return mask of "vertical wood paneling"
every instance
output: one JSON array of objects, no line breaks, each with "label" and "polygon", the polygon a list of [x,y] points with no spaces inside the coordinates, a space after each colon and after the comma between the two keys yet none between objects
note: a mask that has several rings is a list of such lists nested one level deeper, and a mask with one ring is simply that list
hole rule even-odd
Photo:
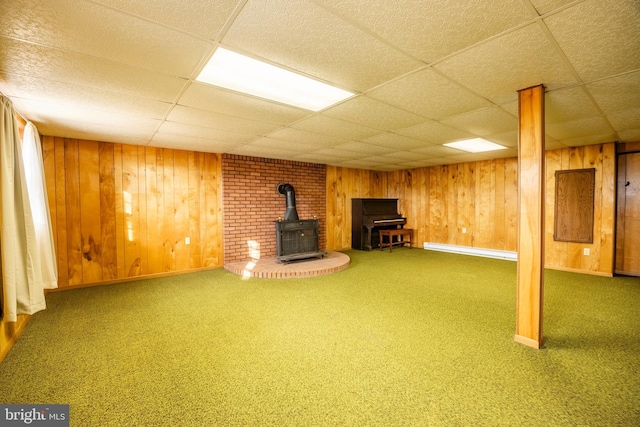
[{"label": "vertical wood paneling", "polygon": [[130,145],[122,145],[121,149],[122,153],[122,164],[123,170],[122,189],[124,213],[124,233],[125,237],[124,248],[124,268],[128,277],[137,276],[141,274],[141,255],[140,208],[139,184],[138,147]]},{"label": "vertical wood paneling", "polygon": [[174,271],[178,268],[176,267],[175,228],[174,177],[174,150],[168,149],[163,149],[163,193],[164,191],[163,208],[164,212],[161,239],[163,241],[162,268],[164,272]]},{"label": "vertical wood paneling", "polygon": [[189,268],[189,247],[185,243],[185,238],[189,236],[189,170],[189,166],[187,152],[182,150],[174,150],[174,167],[173,171],[174,181],[174,205],[175,209],[174,236],[174,240],[176,255],[176,270],[185,270]]},{"label": "vertical wood paneling", "polygon": [[162,272],[160,261],[160,247],[158,244],[160,230],[158,221],[159,215],[159,192],[157,182],[158,177],[157,162],[157,149],[153,147],[147,147],[144,154],[145,172],[145,188],[146,210],[146,221],[147,247],[146,249],[147,259],[146,265],[148,274],[155,274]]},{"label": "vertical wood paneling", "polygon": [[187,237],[190,239],[190,243],[187,247],[189,260],[189,268],[195,268],[201,264],[200,258],[201,254],[200,241],[199,237],[200,221],[202,210],[200,206],[201,182],[200,175],[202,156],[198,153],[188,152],[188,208],[189,216]]},{"label": "vertical wood paneling", "polygon": [[545,224],[545,238],[546,244],[545,257],[547,265],[560,265],[566,261],[566,242],[554,242],[554,233],[555,227],[553,213],[555,210],[555,171],[563,169],[562,164],[563,150],[551,150],[546,153],[546,177]]},{"label": "vertical wood paneling", "polygon": [[327,250],[342,250],[351,248],[351,225],[352,221],[351,198],[365,198],[396,197],[389,195],[387,187],[386,173],[357,169],[327,166],[326,173],[326,208],[327,226]]},{"label": "vertical wood paneling", "polygon": [[[590,248],[590,256],[582,256],[579,268],[580,270],[594,271],[599,269],[601,245],[600,241],[602,225],[602,191],[598,191],[594,193],[593,241],[594,240],[593,244],[582,245],[582,248]],[[602,154],[603,145],[594,145],[586,147],[585,146],[583,168],[595,168],[595,179],[594,188],[602,188],[603,182],[602,169],[603,159]]]},{"label": "vertical wood paneling", "polygon": [[439,243],[448,243],[448,223],[447,202],[448,166],[431,167],[429,195],[430,204],[429,208],[431,221],[429,225],[431,232],[431,241]]},{"label": "vertical wood paneling", "polygon": [[149,273],[148,258],[148,248],[149,244],[147,206],[146,187],[146,164],[145,147],[139,146],[137,148],[136,157],[138,169],[137,173],[138,195],[137,199],[138,207],[138,232],[139,260],[140,258],[138,275],[145,275]]},{"label": "vertical wood paneling", "polygon": [[[42,138],[43,161],[44,173],[55,173],[55,145],[54,138],[49,137]],[[55,181],[50,180],[45,182],[48,200],[47,201],[50,208],[50,218],[54,239],[54,246],[57,241],[57,233],[56,202]]]},{"label": "vertical wood paneling", "polygon": [[[151,274],[222,266],[222,235],[221,158],[219,154],[200,153],[60,138],[43,137],[43,151],[46,155],[45,174],[58,261],[59,287],[92,284]],[[178,268],[175,248],[181,240],[180,268]],[[192,243],[189,247],[184,244],[184,237],[189,237]]]},{"label": "vertical wood paneling", "polygon": [[101,245],[102,273],[103,280],[112,280],[117,278],[117,257],[116,228],[116,210],[115,201],[116,197],[115,188],[114,165],[114,149],[113,144],[101,142],[99,145],[100,200]]},{"label": "vertical wood paneling", "polygon": [[102,269],[102,237],[100,208],[99,143],[94,141],[80,141],[78,147],[79,169],[79,190],[81,195],[80,200],[80,220],[77,224],[81,232],[82,262],[82,283],[100,282],[103,278]]},{"label": "vertical wood paneling", "polygon": [[604,144],[602,150],[602,182],[600,191],[601,195],[600,214],[601,221],[599,241],[600,245],[599,256],[599,263],[598,268],[593,271],[606,272],[611,272],[615,270],[615,237],[616,199],[616,179],[617,175],[616,166],[616,149],[615,144]]},{"label": "vertical wood paneling", "polygon": [[222,187],[222,161],[219,155],[206,153],[204,156],[204,166],[203,170],[204,180],[204,189],[203,194],[207,196],[203,203],[205,207],[205,216],[202,222],[204,226],[201,233],[201,239],[203,247],[202,256],[202,267],[206,267],[223,264],[223,256]]},{"label": "vertical wood paneling", "polygon": [[82,235],[80,226],[81,222],[80,190],[79,181],[80,180],[78,150],[79,144],[78,140],[70,139],[65,140],[64,164],[65,176],[65,205],[67,220],[66,226],[67,238],[67,245],[66,249],[68,265],[63,267],[68,269],[68,281],[70,285],[74,285],[83,283],[82,261]]},{"label": "vertical wood paneling", "polygon": [[114,178],[115,198],[116,224],[115,228],[116,232],[116,242],[117,278],[127,277],[128,270],[125,265],[125,242],[127,237],[125,216],[126,216],[125,210],[123,186],[123,179],[124,173],[122,155],[122,145],[114,145]]},{"label": "vertical wood paneling", "polygon": [[[545,266],[549,268],[597,273],[608,275],[613,273],[614,234],[615,200],[615,143],[606,144],[547,151],[546,156],[547,171],[546,222],[546,249]],[[596,168],[594,211],[594,240],[592,244],[553,241],[555,189],[555,171],[560,170],[582,169],[583,168]],[[584,248],[589,248],[590,255],[584,255]]]},{"label": "vertical wood paneling", "polygon": [[507,241],[503,250],[515,251],[517,246],[517,225],[519,214],[518,214],[517,191],[518,174],[517,173],[517,159],[515,158],[505,160],[505,196],[504,200],[505,212],[505,228],[507,231]]},{"label": "vertical wood paneling", "polygon": [[[327,171],[327,249],[343,249],[351,247],[351,233],[350,198],[355,197],[399,197],[401,208],[407,216],[407,227],[415,228],[416,247],[425,242],[445,243],[516,252],[518,213],[517,197],[518,180],[517,157],[455,165],[446,165],[395,172],[376,172],[328,166]],[[613,268],[613,227],[615,211],[614,200],[615,146],[611,144],[546,151],[545,246],[545,262],[547,267],[610,274]],[[555,183],[555,170],[596,167],[599,172],[596,191],[598,201],[596,235],[599,240],[590,246],[592,256],[584,258],[582,244],[570,248],[568,242],[553,242]],[[462,233],[463,226],[468,233]]]},{"label": "vertical wood paneling", "polygon": [[155,251],[157,252],[158,256],[157,264],[155,268],[156,272],[162,272],[169,271],[165,269],[166,239],[165,232],[166,234],[166,223],[165,200],[166,197],[172,197],[172,194],[168,193],[165,194],[164,179],[164,161],[165,149],[159,148],[156,151],[156,182],[157,192],[156,196],[157,202],[157,238],[155,242]]}]

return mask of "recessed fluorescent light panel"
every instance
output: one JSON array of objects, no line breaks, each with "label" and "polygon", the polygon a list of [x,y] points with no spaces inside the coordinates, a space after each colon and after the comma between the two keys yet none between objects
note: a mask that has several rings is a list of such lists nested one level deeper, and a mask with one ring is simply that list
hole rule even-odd
[{"label": "recessed fluorescent light panel", "polygon": [[445,146],[469,152],[476,153],[492,151],[506,149],[506,147],[499,145],[481,138],[475,138],[473,139],[465,140],[444,144]]},{"label": "recessed fluorescent light panel", "polygon": [[205,83],[295,106],[314,111],[318,111],[337,103],[354,95],[350,92],[335,87],[301,75],[219,47],[196,80]]}]

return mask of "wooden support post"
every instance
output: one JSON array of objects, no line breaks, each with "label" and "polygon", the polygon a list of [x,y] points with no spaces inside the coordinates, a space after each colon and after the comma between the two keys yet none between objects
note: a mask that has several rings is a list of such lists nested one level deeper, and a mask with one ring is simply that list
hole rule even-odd
[{"label": "wooden support post", "polygon": [[544,259],[544,217],[545,175],[544,86],[540,85],[519,91],[518,180],[519,229],[517,245],[518,254],[517,271],[517,312],[515,341],[534,348],[540,348],[543,343],[543,309]]}]

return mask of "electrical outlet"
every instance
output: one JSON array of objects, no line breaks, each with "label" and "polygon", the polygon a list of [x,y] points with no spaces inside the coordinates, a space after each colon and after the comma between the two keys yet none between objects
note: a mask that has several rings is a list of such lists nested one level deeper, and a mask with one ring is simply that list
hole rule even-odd
[{"label": "electrical outlet", "polygon": [[590,249],[588,248],[584,248],[583,253],[585,256],[589,256],[590,254]]},{"label": "electrical outlet", "polygon": [[190,244],[190,237],[186,237],[185,240],[185,244],[188,245]]},{"label": "electrical outlet", "polygon": [[465,234],[467,231],[467,229],[463,227],[462,229],[462,233]]}]

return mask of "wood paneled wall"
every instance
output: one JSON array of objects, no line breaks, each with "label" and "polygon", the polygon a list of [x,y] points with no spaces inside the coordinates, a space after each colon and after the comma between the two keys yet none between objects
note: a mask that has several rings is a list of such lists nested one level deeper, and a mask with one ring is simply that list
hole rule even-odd
[{"label": "wood paneled wall", "polygon": [[221,155],[215,154],[99,142],[44,136],[43,141],[43,158],[58,261],[59,287],[63,287],[109,282],[131,277],[178,272],[222,266],[222,226]]},{"label": "wood paneled wall", "polygon": [[[327,172],[327,241],[329,250],[343,250],[351,247],[351,197],[380,197],[399,198],[399,212],[409,220],[406,226],[414,229],[416,245],[421,246],[423,242],[430,242],[509,251],[516,251],[518,215],[517,206],[518,195],[517,158],[509,158],[430,167],[392,172],[377,172],[328,166]],[[545,217],[546,246],[545,267],[596,274],[611,275],[613,271],[614,218],[615,212],[615,144],[606,144],[547,151]],[[586,244],[553,241],[555,186],[555,170],[596,167],[596,187],[594,244]],[[590,256],[584,256],[584,247],[590,248]]]},{"label": "wood paneled wall", "polygon": [[327,250],[341,250],[351,248],[351,225],[352,221],[351,198],[383,198],[388,197],[387,186],[387,173],[359,169],[355,169],[331,166],[327,166],[326,175],[326,192]]},{"label": "wood paneled wall", "polygon": [[[616,200],[615,196],[616,172],[616,151],[614,143],[595,145],[547,151],[546,156],[546,183],[547,193],[545,209],[545,267],[549,268],[607,275],[612,275],[614,266],[615,226]],[[595,167],[594,228],[593,232],[594,240],[592,244],[554,241],[553,237],[554,231],[555,171],[560,170],[582,169]],[[583,254],[585,247],[589,249],[590,255]]]}]

